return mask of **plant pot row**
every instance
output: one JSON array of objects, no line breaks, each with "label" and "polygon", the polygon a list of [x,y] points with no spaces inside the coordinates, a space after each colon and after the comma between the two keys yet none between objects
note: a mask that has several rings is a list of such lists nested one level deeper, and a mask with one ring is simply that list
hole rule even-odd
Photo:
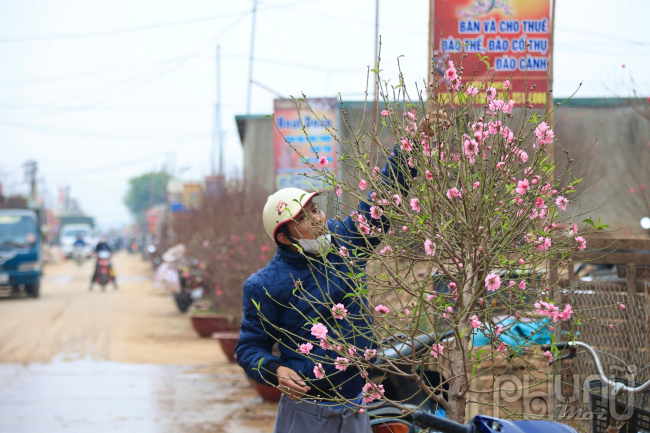
[{"label": "plant pot row", "polygon": [[[229,362],[236,363],[236,357],[235,350],[239,334],[239,322],[228,317],[229,316],[214,314],[211,315],[205,314],[199,315],[191,315],[191,321],[193,326],[198,335],[203,338],[214,338],[218,340],[221,347]],[[251,380],[251,382],[258,393],[264,401],[273,402],[279,402],[282,393],[276,388],[263,385]]]}]

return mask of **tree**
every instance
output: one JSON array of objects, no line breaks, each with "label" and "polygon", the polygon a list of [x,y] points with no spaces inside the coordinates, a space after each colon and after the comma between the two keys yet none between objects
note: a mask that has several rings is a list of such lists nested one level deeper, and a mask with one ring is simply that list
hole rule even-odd
[{"label": "tree", "polygon": [[167,183],[170,178],[169,174],[163,171],[151,172],[129,179],[129,189],[123,200],[125,204],[137,221],[143,223],[145,220],[145,211],[152,206],[159,204],[164,204],[166,200],[166,191]]}]

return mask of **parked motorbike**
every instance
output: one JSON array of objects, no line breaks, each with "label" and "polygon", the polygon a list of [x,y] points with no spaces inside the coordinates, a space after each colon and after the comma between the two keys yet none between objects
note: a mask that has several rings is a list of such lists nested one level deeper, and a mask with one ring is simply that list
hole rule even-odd
[{"label": "parked motorbike", "polygon": [[[480,415],[476,416],[466,426],[445,418],[444,410],[427,398],[413,379],[389,373],[383,381],[386,397],[399,401],[415,395],[406,406],[413,411],[405,416],[400,409],[379,403],[368,407],[367,412],[370,416],[373,433],[413,433],[427,429],[432,432],[455,433],[576,433],[574,429],[560,423],[548,421],[512,421]],[[380,350],[382,354],[374,364],[378,365],[384,364],[387,358],[397,365],[402,358],[429,348],[433,343],[452,340],[455,336],[452,330],[440,336],[434,337],[424,334],[411,340],[408,336],[401,334],[392,339],[388,339]],[[441,382],[440,372],[425,370],[424,375],[426,381],[434,387]],[[444,398],[449,390],[446,386],[442,393]]]},{"label": "parked motorbike", "polygon": [[95,275],[95,283],[99,284],[102,290],[105,291],[108,284],[114,282],[114,277],[111,272],[110,259],[111,253],[107,251],[99,251],[97,254],[97,271]]},{"label": "parked motorbike", "polygon": [[187,312],[192,303],[203,296],[204,290],[202,286],[204,274],[203,270],[196,268],[187,268],[183,267],[178,271],[181,288],[180,292],[172,295],[180,312]]}]

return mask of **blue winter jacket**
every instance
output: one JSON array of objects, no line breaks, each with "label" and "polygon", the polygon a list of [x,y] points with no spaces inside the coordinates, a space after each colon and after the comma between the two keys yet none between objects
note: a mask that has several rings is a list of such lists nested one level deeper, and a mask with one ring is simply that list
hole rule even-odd
[{"label": "blue winter jacket", "polygon": [[[310,326],[302,315],[317,318],[331,330],[334,321],[343,326],[343,335],[350,334],[351,326],[347,321],[337,321],[332,316],[331,308],[333,304],[342,303],[348,311],[348,317],[361,316],[361,304],[351,302],[359,297],[344,297],[352,288],[342,276],[349,272],[348,263],[336,254],[330,252],[325,259],[330,263],[326,266],[322,257],[308,259],[282,245],[268,265],[249,277],[243,288],[243,316],[236,352],[239,365],[244,369],[249,377],[262,384],[277,384],[275,372],[280,365],[290,368],[310,381],[310,395],[334,395],[329,392],[332,388],[327,379],[316,380],[313,370],[315,363],[298,352],[298,345],[307,342],[313,343],[312,355],[329,356],[333,362],[337,354],[319,347],[317,339],[310,334]],[[369,244],[374,248],[380,241],[376,238],[362,238],[352,217],[348,216],[343,220],[328,219],[327,226],[332,235],[333,246],[337,249],[341,246],[351,249]],[[358,396],[365,382],[356,368],[349,368],[344,371],[335,370],[334,365],[322,363],[326,374],[343,397],[351,399]],[[405,193],[405,180],[397,168],[399,162],[405,160],[396,147],[381,174],[387,182],[396,178],[398,183],[395,187]],[[326,305],[313,304],[294,294],[295,281],[300,281],[303,290]],[[361,349],[372,347],[370,341],[356,332],[356,338],[345,340]],[[370,203],[361,201],[356,210],[370,220]],[[271,353],[274,342],[279,341],[280,358]],[[388,229],[387,219],[383,216],[380,222],[383,230]],[[293,335],[293,338],[271,326],[269,322]],[[355,266],[365,267],[365,262],[355,258]],[[360,318],[357,326],[367,327],[367,323]],[[416,175],[416,170],[410,169],[411,178]],[[333,266],[338,272],[332,271]]]}]

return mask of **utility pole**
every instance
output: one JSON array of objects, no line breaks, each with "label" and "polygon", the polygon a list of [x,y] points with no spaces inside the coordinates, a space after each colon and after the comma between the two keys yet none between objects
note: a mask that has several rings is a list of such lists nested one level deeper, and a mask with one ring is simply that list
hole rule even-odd
[{"label": "utility pole", "polygon": [[37,177],[38,169],[37,162],[32,160],[27,160],[23,166],[25,170],[25,178],[28,183],[30,187],[30,192],[29,197],[32,202],[35,202],[38,198],[38,184]]},{"label": "utility pole", "polygon": [[152,170],[150,177],[149,194],[149,207],[152,207],[154,202],[155,180],[156,174],[155,169],[155,165],[154,167],[153,165]]},{"label": "utility pole", "polygon": [[[211,173],[213,176],[217,174],[221,175],[223,171],[223,142],[221,124],[221,83],[220,60],[220,45],[216,45],[216,101],[214,113],[212,131],[213,129],[212,138],[211,165]],[[217,171],[216,152],[217,145],[219,149],[219,167]]]},{"label": "utility pole", "polygon": [[376,0],[375,21],[375,43],[374,58],[372,63],[375,67],[376,72],[375,73],[374,99],[373,106],[373,129],[375,133],[377,132],[378,114],[378,102],[379,82],[378,67],[377,65],[379,53],[379,0]]},{"label": "utility pole", "polygon": [[[554,75],[553,77],[554,55],[553,53],[554,49],[554,36],[556,0],[552,0],[549,48],[549,55],[547,79],[547,89],[546,112],[547,119],[546,120],[550,128],[554,128],[554,121],[553,110],[554,106],[553,87],[553,83]],[[554,160],[554,144],[550,143],[547,147],[547,150],[550,164],[553,164]]]},{"label": "utility pole", "polygon": [[249,70],[248,90],[247,103],[247,114],[250,114],[252,83],[253,62],[254,52],[255,30],[256,16],[257,4],[257,0],[253,0],[252,21],[251,45],[250,47]]},{"label": "utility pole", "polygon": [[223,142],[222,119],[221,120],[222,112],[221,87],[220,51],[220,46],[217,44],[216,60],[217,82],[216,81],[217,97],[217,111],[216,115],[217,129],[217,134],[219,149],[219,168],[218,172],[220,176],[223,176]]}]

